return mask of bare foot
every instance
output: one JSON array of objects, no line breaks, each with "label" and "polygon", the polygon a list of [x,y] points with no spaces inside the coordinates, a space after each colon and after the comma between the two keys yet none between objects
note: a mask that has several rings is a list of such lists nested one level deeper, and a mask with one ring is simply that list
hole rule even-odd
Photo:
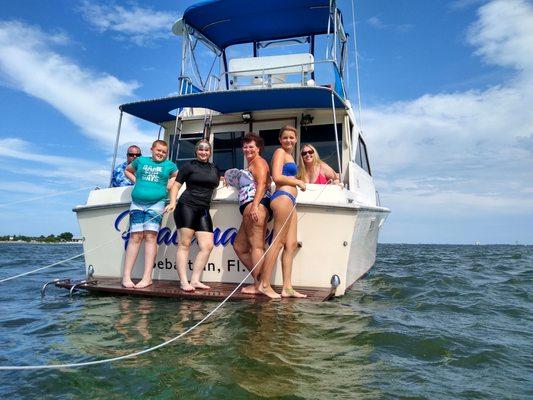
[{"label": "bare foot", "polygon": [[195,287],[191,285],[188,283],[184,284],[180,284],[181,291],[182,290],[186,292],[190,292],[195,290]]},{"label": "bare foot", "polygon": [[284,288],[281,293],[281,297],[287,298],[285,297],[301,298],[305,298],[308,296],[304,294],[298,292],[292,288]]},{"label": "bare foot", "polygon": [[257,289],[258,289],[259,292],[267,296],[272,299],[280,299],[281,297],[278,293],[274,291],[272,287],[270,285],[268,286],[259,285]]},{"label": "bare foot", "polygon": [[197,282],[191,282],[191,286],[192,286],[197,289],[210,289],[210,286],[206,285],[199,281]]},{"label": "bare foot", "polygon": [[153,284],[151,280],[144,280],[144,279],[133,286],[137,289],[140,289],[145,288]]},{"label": "bare foot", "polygon": [[122,283],[121,283],[124,288],[134,288],[135,286],[135,285],[131,279],[127,279],[123,278]]},{"label": "bare foot", "polygon": [[247,294],[251,294],[255,295],[257,294],[261,294],[261,293],[254,283],[253,285],[249,285],[244,287],[242,287],[241,292]]}]

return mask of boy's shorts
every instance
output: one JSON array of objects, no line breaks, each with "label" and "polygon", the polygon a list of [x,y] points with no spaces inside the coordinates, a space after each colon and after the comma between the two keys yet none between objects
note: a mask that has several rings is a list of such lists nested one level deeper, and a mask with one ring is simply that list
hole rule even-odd
[{"label": "boy's shorts", "polygon": [[134,201],[131,202],[130,211],[130,232],[134,232],[153,231],[158,232],[160,228],[163,216],[165,205],[165,198],[155,203],[137,203]]}]

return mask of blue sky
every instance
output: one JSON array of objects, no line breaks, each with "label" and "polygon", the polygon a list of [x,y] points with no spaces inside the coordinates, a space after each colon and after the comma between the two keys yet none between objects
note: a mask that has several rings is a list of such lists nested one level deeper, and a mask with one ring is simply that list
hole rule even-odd
[{"label": "blue sky", "polygon": [[[363,108],[363,128],[366,136],[375,180],[383,203],[393,211],[382,231],[381,242],[428,243],[533,243],[533,15],[533,3],[526,0],[462,0],[440,1],[412,0],[357,0],[356,9]],[[169,32],[172,24],[193,1],[39,1],[4,2],[0,11],[0,162],[0,234],[45,234],[79,230],[72,207],[85,202],[87,187],[107,184],[118,117],[118,104],[167,95],[177,90],[180,41]],[[127,118],[124,128],[130,141],[149,141],[157,132],[156,127]],[[10,202],[78,189],[65,195],[7,206]],[[339,1],[349,31],[351,31],[350,1]],[[351,98],[355,101],[352,70]]]}]

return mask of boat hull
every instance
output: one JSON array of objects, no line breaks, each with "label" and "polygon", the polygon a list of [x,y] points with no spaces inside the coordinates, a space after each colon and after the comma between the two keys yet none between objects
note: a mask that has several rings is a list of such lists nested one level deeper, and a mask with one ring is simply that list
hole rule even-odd
[{"label": "boat hull", "polygon": [[[341,205],[333,203],[303,201],[297,205],[298,223],[298,248],[294,259],[292,277],[294,287],[332,288],[332,276],[338,275],[339,283],[335,290],[335,296],[342,295],[356,280],[365,275],[375,262],[377,241],[379,230],[388,213],[386,209]],[[122,275],[125,248],[129,238],[128,230],[129,220],[128,214],[129,202],[104,202],[75,208],[84,242],[85,260],[87,271],[92,270],[95,278],[116,278]],[[232,244],[242,219],[231,193],[227,196],[222,195],[213,201],[211,213],[214,224],[214,247],[202,276],[203,281],[229,283],[239,283],[249,272],[234,253]],[[158,252],[154,267],[153,279],[178,281],[175,260],[178,236],[172,215],[165,215],[158,236]],[[142,246],[132,273],[132,278],[140,278],[143,272],[144,252]],[[197,243],[192,244],[187,269],[190,277],[193,261],[198,250]],[[271,283],[282,285],[282,273],[279,260]],[[131,189],[105,189],[98,192],[100,199],[105,199],[101,192],[122,190],[120,199],[127,198]],[[266,242],[272,241],[271,223]],[[246,282],[252,282],[250,276]]]}]

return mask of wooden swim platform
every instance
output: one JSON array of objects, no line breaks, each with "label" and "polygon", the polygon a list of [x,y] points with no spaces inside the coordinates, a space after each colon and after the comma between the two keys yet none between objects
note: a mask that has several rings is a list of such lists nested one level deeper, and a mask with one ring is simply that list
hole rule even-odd
[{"label": "wooden swim platform", "polygon": [[[67,280],[56,282],[55,286],[70,290],[74,285],[76,290],[81,289],[89,291],[108,294],[129,295],[145,296],[150,297],[161,297],[178,298],[192,300],[205,300],[220,301],[226,298],[236,287],[235,283],[203,282],[212,288],[208,290],[202,290],[198,289],[193,292],[188,292],[181,290],[177,281],[165,280],[154,280],[152,285],[144,289],[126,288],[122,286],[120,278],[99,278],[87,283],[83,283]],[[296,290],[309,296],[303,299],[283,298],[282,301],[326,301],[333,297],[334,293],[331,289],[324,288],[302,287],[295,287]],[[241,293],[240,289],[229,299],[233,301],[243,300],[260,301],[266,301],[270,299],[267,296],[261,295],[254,295]],[[278,293],[282,291],[280,286],[272,286]]]}]

